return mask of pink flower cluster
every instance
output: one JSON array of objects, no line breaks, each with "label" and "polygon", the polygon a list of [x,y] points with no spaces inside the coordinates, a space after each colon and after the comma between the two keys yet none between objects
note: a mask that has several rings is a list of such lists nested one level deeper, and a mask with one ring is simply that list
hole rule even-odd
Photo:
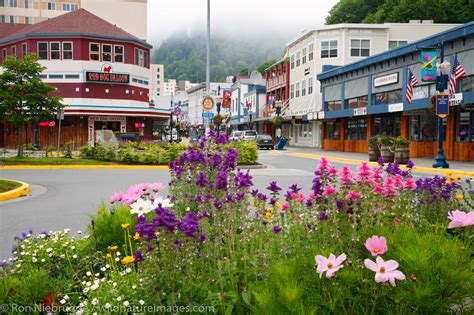
[{"label": "pink flower cluster", "polygon": [[134,203],[140,198],[146,195],[150,197],[149,199],[155,199],[161,197],[158,191],[163,188],[163,184],[159,183],[143,183],[139,184],[133,185],[128,188],[127,193],[118,192],[114,193],[111,197],[111,203],[121,202],[127,205],[130,205]]},{"label": "pink flower cluster", "polygon": [[450,211],[448,214],[448,218],[450,221],[448,228],[454,228],[465,227],[469,226],[474,225],[474,211],[466,212],[458,210],[454,210],[456,211]]}]

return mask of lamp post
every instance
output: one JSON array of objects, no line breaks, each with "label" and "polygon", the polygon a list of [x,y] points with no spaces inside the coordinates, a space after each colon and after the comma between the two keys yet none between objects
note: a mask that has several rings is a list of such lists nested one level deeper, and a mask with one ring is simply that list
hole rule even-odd
[{"label": "lamp post", "polygon": [[[217,110],[217,114],[219,117],[221,110],[221,104],[219,101],[216,105]],[[220,130],[220,126],[222,122],[216,122],[217,126],[217,133],[219,136]]]},{"label": "lamp post", "polygon": [[[444,61],[444,44],[440,44],[440,62],[437,67],[436,90],[439,92],[438,95],[445,95],[444,90],[447,89],[449,78],[448,74],[451,66],[449,62]],[[444,115],[438,115],[438,152],[433,165],[434,168],[449,168],[449,164],[447,163],[443,148],[443,125]]]},{"label": "lamp post", "polygon": [[[277,142],[281,136],[281,129],[280,122],[281,107],[281,102],[279,101],[275,104],[277,119],[276,129],[277,128],[276,132]],[[279,132],[277,132],[279,128],[280,130]]]},{"label": "lamp post", "polygon": [[170,144],[172,141],[173,125],[172,127],[173,115],[173,99],[171,96],[170,109],[170,116],[169,131],[170,135],[169,142]]}]

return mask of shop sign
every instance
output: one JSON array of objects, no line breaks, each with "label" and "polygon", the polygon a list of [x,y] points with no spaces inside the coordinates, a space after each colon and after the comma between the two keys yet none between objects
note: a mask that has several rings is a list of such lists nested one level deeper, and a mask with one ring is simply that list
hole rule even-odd
[{"label": "shop sign", "polygon": [[42,121],[37,124],[41,127],[54,127],[56,126],[56,122],[54,121]]},{"label": "shop sign", "polygon": [[88,120],[93,122],[96,121],[117,121],[124,122],[126,121],[126,117],[122,116],[90,116]]},{"label": "shop sign", "polygon": [[403,111],[403,103],[395,103],[397,104],[392,104],[388,105],[388,112],[396,112]]},{"label": "shop sign", "polygon": [[210,96],[206,96],[203,98],[202,105],[205,111],[211,111],[213,109],[214,105],[214,101],[212,97]]},{"label": "shop sign", "polygon": [[397,71],[396,73],[392,73],[384,76],[374,78],[374,87],[378,87],[386,85],[398,83],[399,79],[399,74]]},{"label": "shop sign", "polygon": [[436,98],[436,114],[441,118],[443,118],[447,116],[449,112],[449,96],[447,95],[437,95]]},{"label": "shop sign", "polygon": [[367,107],[362,107],[364,108],[357,108],[353,109],[353,114],[354,116],[358,116],[367,115]]},{"label": "shop sign", "polygon": [[128,74],[117,73],[103,72],[94,72],[86,71],[86,76],[85,74],[86,82],[102,83],[115,84],[129,84],[130,82],[130,75]]},{"label": "shop sign", "polygon": [[463,100],[463,93],[455,93],[457,94],[449,95],[449,106],[458,106],[462,104]]},{"label": "shop sign", "polygon": [[204,112],[203,110],[202,115],[202,117],[205,118],[210,118],[214,117],[214,113],[210,112]]},{"label": "shop sign", "polygon": [[318,115],[318,119],[324,119],[325,117],[325,112],[323,111],[319,111],[317,117]]},{"label": "shop sign", "polygon": [[307,117],[308,115],[308,120],[313,120],[314,118],[314,113],[310,112],[311,113],[308,113]]}]

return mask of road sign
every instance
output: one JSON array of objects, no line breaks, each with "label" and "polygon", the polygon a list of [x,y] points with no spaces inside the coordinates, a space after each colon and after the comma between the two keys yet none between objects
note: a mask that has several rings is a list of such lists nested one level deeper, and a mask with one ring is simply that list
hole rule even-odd
[{"label": "road sign", "polygon": [[211,96],[207,96],[203,98],[203,100],[202,104],[204,109],[208,111],[212,110],[214,106],[214,101],[212,97]]},{"label": "road sign", "polygon": [[206,118],[210,118],[214,117],[214,113],[210,112],[202,112],[202,117]]},{"label": "road sign", "polygon": [[436,113],[439,117],[443,118],[447,116],[449,112],[449,95],[445,95],[439,94],[441,95],[437,95],[436,100]]},{"label": "road sign", "polygon": [[57,112],[57,119],[60,120],[64,120],[64,111],[65,110],[61,109]]},{"label": "road sign", "polygon": [[180,106],[176,106],[174,109],[174,113],[177,117],[178,116],[181,114],[181,110]]}]

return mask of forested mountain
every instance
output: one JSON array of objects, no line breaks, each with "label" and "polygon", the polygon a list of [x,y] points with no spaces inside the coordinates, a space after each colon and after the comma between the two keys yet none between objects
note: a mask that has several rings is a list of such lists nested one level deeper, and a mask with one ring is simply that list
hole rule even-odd
[{"label": "forested mountain", "polygon": [[[278,60],[281,56],[288,38],[282,38],[274,35],[271,39],[262,36],[248,37],[237,37],[233,36],[229,37],[214,35],[211,41],[211,81],[221,81],[225,80],[226,76],[237,75],[248,70],[256,70],[258,66],[267,61],[273,59]],[[152,57],[153,63],[165,64],[165,77],[180,80],[189,80],[193,82],[205,82],[206,49],[206,39],[205,35],[194,35],[190,36],[186,34],[180,33],[172,36],[162,43],[159,48],[154,50]]]},{"label": "forested mountain", "polygon": [[474,20],[474,0],[340,0],[331,10],[326,20],[326,24],[350,23],[382,23],[386,22],[403,23],[409,22],[409,20],[432,20],[436,23],[466,23]]}]

